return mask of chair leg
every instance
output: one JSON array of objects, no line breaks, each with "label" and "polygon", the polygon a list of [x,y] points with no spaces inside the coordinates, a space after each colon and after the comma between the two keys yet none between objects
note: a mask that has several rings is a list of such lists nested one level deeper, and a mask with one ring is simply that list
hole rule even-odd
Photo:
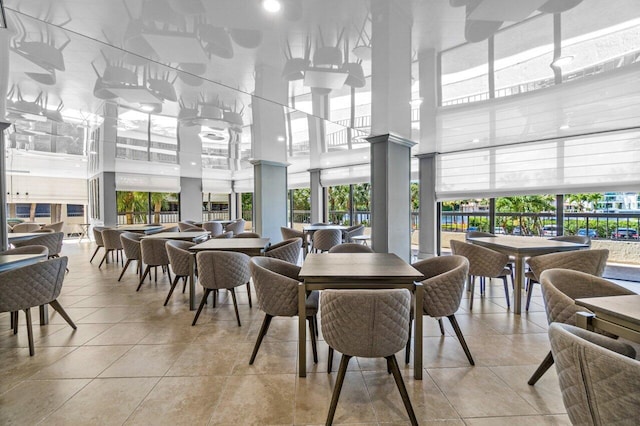
[{"label": "chair leg", "polygon": [[184,294],[186,290],[186,287],[188,278],[189,277],[185,276],[181,278],[183,278],[183,288],[182,293]]},{"label": "chair leg", "polygon": [[392,373],[399,391],[406,410],[412,425],[418,425],[418,424],[410,399],[407,391],[400,371],[398,365],[395,355],[390,355],[392,356],[386,357],[388,366]]},{"label": "chair leg", "polygon": [[247,288],[248,298],[249,307],[252,308],[251,290],[250,285],[250,280],[246,285]]},{"label": "chair leg", "polygon": [[74,330],[78,328],[57,300],[54,300],[50,302],[49,303],[55,311],[59,313],[63,318]]},{"label": "chair leg", "polygon": [[445,333],[442,318],[438,318],[438,322],[441,333],[441,335],[443,335],[444,337]]},{"label": "chair leg", "polygon": [[405,350],[405,363],[408,364],[410,363],[410,352],[412,333],[412,322],[413,318],[410,318],[409,325],[409,330],[408,337]]},{"label": "chair leg", "polygon": [[553,355],[550,350],[545,358],[533,374],[527,383],[532,386],[536,384],[536,383],[546,372],[554,363]]},{"label": "chair leg", "polygon": [[130,264],[133,259],[127,259],[127,260],[121,273],[118,279],[118,282],[120,282],[123,276]]},{"label": "chair leg", "polygon": [[11,314],[14,316],[13,327],[13,334],[16,335],[18,331],[18,326],[19,322],[18,315],[18,311],[16,311]]},{"label": "chair leg", "polygon": [[308,316],[307,319],[309,323],[310,334],[312,346],[312,351],[314,363],[317,364],[318,362],[317,348],[316,335],[315,329],[316,327],[314,321],[313,316]]},{"label": "chair leg", "polygon": [[454,315],[451,315],[446,318],[448,318],[454,330],[471,365],[475,365],[474,361],[462,333],[460,328]]},{"label": "chair leg", "polygon": [[470,298],[469,305],[469,310],[472,310],[473,306],[474,298],[474,292],[475,280],[475,276],[470,276],[469,281]]},{"label": "chair leg", "polygon": [[508,285],[507,276],[503,276],[505,277],[502,277],[503,281],[505,294],[507,305],[508,308],[510,308],[510,301]]},{"label": "chair leg", "polygon": [[341,391],[349,361],[352,357],[349,355],[344,354],[342,355],[337,377],[336,382],[332,396],[330,407],[326,423],[328,425],[332,425],[334,417]]},{"label": "chair leg", "polygon": [[318,324],[317,315],[314,315],[313,318],[315,330],[316,337],[319,337],[319,329]]},{"label": "chair leg", "polygon": [[193,321],[191,326],[195,326],[202,310],[203,309],[206,302],[208,296],[211,292],[213,290],[209,289],[205,289],[205,292],[202,299],[200,304]]},{"label": "chair leg", "polygon": [[30,356],[34,356],[34,345],[33,338],[32,321],[31,319],[30,308],[28,308],[24,310],[26,316],[27,330],[28,334],[29,350]]},{"label": "chair leg", "polygon": [[106,260],[107,265],[108,263],[108,256],[110,252],[113,252],[110,250],[106,250],[104,255],[99,265],[99,269]]},{"label": "chair leg", "polygon": [[101,247],[102,246],[97,246],[90,260],[90,264],[95,257]]},{"label": "chair leg", "polygon": [[236,297],[235,292],[233,288],[227,290],[231,291],[230,292],[232,296],[235,312],[238,325],[238,326],[242,326],[241,325],[239,314]]},{"label": "chair leg", "polygon": [[528,311],[530,306],[531,299],[533,291],[534,281],[530,279],[526,281],[528,281],[527,296],[527,298],[525,310]]},{"label": "chair leg", "polygon": [[15,321],[14,312],[10,312],[10,329],[13,330]]},{"label": "chair leg", "polygon": [[168,268],[168,264],[166,268],[166,269],[169,280],[170,283],[172,280],[171,272],[169,266]]},{"label": "chair leg", "polygon": [[333,358],[334,354],[334,350],[333,348],[329,346],[328,355],[328,373],[329,375],[332,371]]},{"label": "chair leg", "polygon": [[149,265],[147,265],[143,274],[141,278],[138,286],[136,290],[138,292],[144,282],[145,278],[150,274],[150,270],[151,266]]},{"label": "chair leg", "polygon": [[167,297],[164,303],[164,307],[165,306],[167,305],[174,290],[176,286],[179,279],[179,276],[176,275],[174,280],[172,284],[171,283],[171,287]]},{"label": "chair leg", "polygon": [[257,339],[248,365],[253,365],[254,362],[264,337],[268,330],[273,316],[270,315],[266,313]]}]

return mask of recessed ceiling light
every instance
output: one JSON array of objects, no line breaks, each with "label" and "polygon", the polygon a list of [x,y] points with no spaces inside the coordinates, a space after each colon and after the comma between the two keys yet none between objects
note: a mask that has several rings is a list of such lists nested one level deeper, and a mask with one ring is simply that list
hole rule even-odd
[{"label": "recessed ceiling light", "polygon": [[418,107],[422,104],[423,100],[423,98],[419,97],[421,98],[412,99],[410,102],[410,104],[412,108],[416,108]]},{"label": "recessed ceiling light", "polygon": [[191,162],[191,165],[194,166],[196,165],[196,162]]},{"label": "recessed ceiling light", "polygon": [[263,0],[262,3],[263,8],[268,12],[272,13],[276,13],[279,12],[282,6],[279,0]]},{"label": "recessed ceiling light", "polygon": [[140,110],[146,112],[152,112],[154,110],[154,106],[144,104],[140,106]]},{"label": "recessed ceiling light", "polygon": [[277,139],[278,142],[284,142],[285,140],[286,139],[282,136],[278,136]]},{"label": "recessed ceiling light", "polygon": [[481,141],[477,138],[475,138],[471,140],[471,143],[478,143]]},{"label": "recessed ceiling light", "polygon": [[560,57],[552,62],[551,65],[553,67],[561,67],[565,66],[569,64],[573,61],[574,57],[575,56],[562,56],[564,57]]},{"label": "recessed ceiling light", "polygon": [[571,127],[567,124],[564,124],[560,126],[559,129],[562,130],[567,130]]}]

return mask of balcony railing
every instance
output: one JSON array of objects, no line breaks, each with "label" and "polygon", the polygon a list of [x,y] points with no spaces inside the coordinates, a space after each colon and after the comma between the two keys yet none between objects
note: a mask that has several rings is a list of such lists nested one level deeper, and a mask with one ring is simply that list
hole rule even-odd
[{"label": "balcony railing", "polygon": [[117,222],[120,225],[126,224],[165,223],[177,223],[179,220],[179,211],[165,211],[157,213],[145,211],[144,212],[118,213]]}]

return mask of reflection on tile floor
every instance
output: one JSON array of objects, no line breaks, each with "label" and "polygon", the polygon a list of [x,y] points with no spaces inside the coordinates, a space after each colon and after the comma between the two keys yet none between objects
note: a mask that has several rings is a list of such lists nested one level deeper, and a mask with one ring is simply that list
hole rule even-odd
[{"label": "reflection on tile floor", "polygon": [[[94,246],[89,243],[68,242],[62,252],[70,258],[68,274],[59,300],[79,326],[75,332],[50,308],[50,325],[35,325],[36,356],[29,357],[23,313],[17,337],[9,330],[9,314],[0,315],[0,424],[203,424],[324,424],[339,361],[334,360],[334,374],[327,374],[327,348],[320,335],[318,366],[309,361],[307,378],[297,378],[297,319],[276,318],[253,366],[247,364],[264,315],[256,307],[249,309],[245,289],[238,289],[242,327],[237,326],[230,297],[221,291],[215,310],[208,304],[195,327],[190,326],[194,313],[188,310],[188,295],[177,290],[168,306],[162,306],[170,285],[165,275],[136,291],[136,276],[133,270],[117,283],[121,267],[113,262],[100,268],[88,262]],[[500,281],[482,298],[476,293],[473,311],[469,311],[467,294],[457,317],[477,364],[470,367],[452,329],[445,320],[445,336],[441,336],[435,319],[424,318],[424,381],[413,381],[411,365],[402,365],[406,384],[420,423],[444,425],[481,424],[569,424],[560,396],[555,371],[551,371],[533,388],[525,382],[549,349],[546,333],[546,320],[539,292],[534,296],[530,313],[517,317],[505,310]],[[348,371],[334,423],[369,424],[408,424],[408,418],[385,363],[367,359],[353,359]]]}]

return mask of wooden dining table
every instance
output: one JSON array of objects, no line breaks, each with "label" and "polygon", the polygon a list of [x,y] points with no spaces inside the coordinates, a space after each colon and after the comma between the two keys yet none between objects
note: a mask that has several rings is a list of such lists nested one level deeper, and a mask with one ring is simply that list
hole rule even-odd
[{"label": "wooden dining table", "polygon": [[298,318],[299,322],[298,333],[298,372],[300,377],[306,377],[306,300],[308,291],[330,289],[391,289],[404,288],[416,293],[414,311],[415,316],[414,337],[414,377],[422,380],[422,348],[423,285],[419,282],[425,277],[417,270],[393,253],[323,253],[321,254],[309,254],[306,258],[298,275],[303,280],[298,289]]},{"label": "wooden dining table", "polygon": [[640,295],[622,295],[618,296],[612,296],[588,298],[581,298],[575,300],[576,305],[583,306],[594,313],[578,312],[576,315],[576,324],[580,327],[591,331],[595,328],[609,332],[620,337],[640,343]]},{"label": "wooden dining table", "polygon": [[250,256],[260,256],[269,244],[270,238],[214,238],[190,247],[189,251],[193,253],[191,260],[191,272],[189,278],[189,302],[190,310],[197,310],[195,275],[195,267],[196,265],[195,256],[197,252],[214,250],[221,251],[231,251],[244,253]]},{"label": "wooden dining table", "polygon": [[166,232],[156,233],[148,235],[141,237],[141,239],[165,239],[176,240],[189,241],[196,242],[205,239],[210,235],[210,231],[185,231],[183,232]]},{"label": "wooden dining table", "polygon": [[590,247],[586,244],[560,241],[539,237],[498,235],[493,237],[476,237],[467,239],[468,242],[474,244],[491,249],[504,254],[515,257],[515,269],[514,273],[515,277],[514,301],[513,305],[515,314],[521,314],[522,302],[522,290],[525,277],[525,273],[524,262],[526,258],[549,253],[584,249]]},{"label": "wooden dining table", "polygon": [[118,230],[137,233],[152,234],[159,232],[165,227],[161,225],[137,224],[133,224],[131,225],[120,225],[116,226],[117,231]]}]

